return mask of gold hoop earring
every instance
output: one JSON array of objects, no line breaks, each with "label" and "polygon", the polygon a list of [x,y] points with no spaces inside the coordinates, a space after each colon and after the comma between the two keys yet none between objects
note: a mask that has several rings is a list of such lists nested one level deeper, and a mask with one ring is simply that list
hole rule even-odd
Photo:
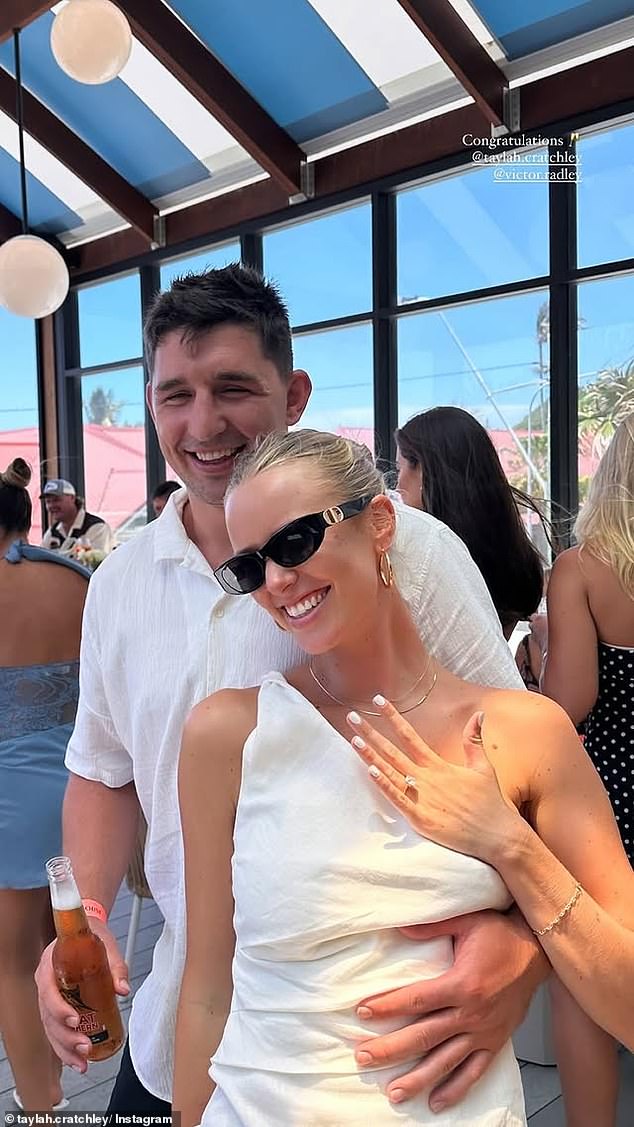
[{"label": "gold hoop earring", "polygon": [[394,576],[393,569],[390,558],[387,551],[383,551],[379,559],[379,565],[378,569],[380,578],[383,584],[386,588],[390,588],[394,582]]}]

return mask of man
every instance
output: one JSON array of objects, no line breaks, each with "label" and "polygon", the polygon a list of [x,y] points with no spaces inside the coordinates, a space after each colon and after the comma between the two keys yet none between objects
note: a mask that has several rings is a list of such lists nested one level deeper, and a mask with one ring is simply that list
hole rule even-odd
[{"label": "man", "polygon": [[158,484],[152,493],[151,502],[155,517],[158,517],[167,503],[169,496],[174,492],[178,491],[181,487],[178,482],[172,480],[168,480]]},{"label": "man", "polygon": [[[144,327],[149,376],[147,396],[163,454],[187,487],[162,515],[107,560],[91,582],[83,630],[78,718],[66,759],[71,775],[64,808],[64,849],[71,856],[81,895],[103,906],[103,919],[92,924],[106,944],[116,989],[128,994],[127,971],[106,921],[135,842],[139,803],[148,822],[145,872],[166,924],[155,950],[152,972],[136,994],[129,1025],[129,1041],[109,1109],[167,1115],[171,1093],[174,1019],[184,959],[185,913],[176,766],[182,728],[191,706],[219,687],[255,685],[270,668],[285,670],[298,660],[300,651],[253,600],[223,594],[211,571],[232,553],[224,521],[223,496],[236,456],[260,434],[296,424],[312,390],[307,372],[293,369],[288,314],[276,290],[252,270],[231,266],[174,282],[170,292],[158,296]],[[419,1012],[423,1020],[371,1043],[374,1060],[396,1063],[429,1054],[402,1082],[406,1095],[446,1080],[436,1098],[454,1103],[482,1073],[523,1016],[533,990],[545,974],[545,962],[524,922],[485,912],[443,927],[456,936],[456,966],[440,979],[364,1002],[369,1010],[397,1013],[403,1024]],[[455,672],[501,685],[521,684],[482,580],[462,542],[432,517],[403,508],[398,518],[404,589],[431,651]],[[76,1032],[77,1017],[56,990],[48,948],[37,973],[41,1012],[52,1045],[65,1062],[85,1071],[88,1039]],[[208,1089],[208,1047],[200,1044],[200,1106]]]},{"label": "man", "polygon": [[41,496],[44,500],[48,516],[52,523],[42,539],[41,546],[51,550],[57,550],[66,555],[79,543],[108,554],[114,546],[114,538],[112,530],[102,518],[86,511],[81,498],[77,496],[75,488],[69,481],[62,479],[51,479],[45,485]]}]

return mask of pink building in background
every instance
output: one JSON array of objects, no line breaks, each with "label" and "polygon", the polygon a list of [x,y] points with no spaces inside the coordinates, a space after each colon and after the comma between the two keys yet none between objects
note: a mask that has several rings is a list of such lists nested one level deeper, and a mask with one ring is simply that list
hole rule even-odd
[{"label": "pink building in background", "polygon": [[[103,517],[115,531],[132,515],[146,504],[145,431],[143,427],[122,427],[85,424],[83,429],[87,510]],[[0,466],[6,466],[15,456],[22,456],[33,468],[33,477],[30,492],[33,502],[34,518],[31,537],[32,543],[38,543],[42,536],[39,495],[41,490],[39,436],[36,427],[10,431],[0,431]],[[512,479],[522,472],[522,459],[508,432],[504,430],[493,430],[489,432],[506,474]],[[595,471],[600,455],[589,437],[580,439],[579,471],[580,477],[590,477]],[[340,427],[338,432],[373,449],[374,432],[371,428]],[[527,431],[516,431],[517,436],[526,443]]]},{"label": "pink building in background", "polygon": [[[95,424],[85,424],[83,429],[86,491],[86,509],[103,517],[115,531],[133,513],[146,503],[145,432],[143,427],[105,427]],[[33,476],[29,491],[33,501],[33,520],[31,541],[37,544],[42,537],[40,495],[41,490],[39,436],[37,428],[27,428],[19,430],[0,432],[0,465],[5,466],[15,457],[21,456],[32,466]]]}]

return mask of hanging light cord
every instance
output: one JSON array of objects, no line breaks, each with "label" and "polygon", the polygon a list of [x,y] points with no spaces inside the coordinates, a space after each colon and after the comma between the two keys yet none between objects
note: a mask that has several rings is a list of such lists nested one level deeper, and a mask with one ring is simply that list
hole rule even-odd
[{"label": "hanging light cord", "polygon": [[13,33],[14,43],[15,74],[16,84],[16,118],[18,129],[21,197],[22,221],[22,234],[28,234],[28,214],[26,173],[24,149],[23,104],[23,96],[21,72],[20,43],[20,30],[15,28]]}]

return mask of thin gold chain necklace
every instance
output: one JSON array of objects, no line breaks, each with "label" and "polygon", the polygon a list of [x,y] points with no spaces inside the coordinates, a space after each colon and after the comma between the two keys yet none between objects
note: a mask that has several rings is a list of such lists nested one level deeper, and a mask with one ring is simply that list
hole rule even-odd
[{"label": "thin gold chain necklace", "polygon": [[[339,698],[329,691],[316,674],[311,660],[308,664],[308,671],[315,682],[325,695],[338,704],[346,708],[354,706],[355,701],[347,701]],[[437,671],[434,671],[431,684],[424,694],[416,702],[405,709],[397,709],[402,715],[407,714],[424,703],[431,693],[438,679]],[[390,702],[395,706],[401,700],[406,699],[427,674],[431,661],[431,654],[424,670],[407,692],[400,697]],[[366,715],[381,716],[382,712],[361,708],[357,706],[356,710]]]}]

